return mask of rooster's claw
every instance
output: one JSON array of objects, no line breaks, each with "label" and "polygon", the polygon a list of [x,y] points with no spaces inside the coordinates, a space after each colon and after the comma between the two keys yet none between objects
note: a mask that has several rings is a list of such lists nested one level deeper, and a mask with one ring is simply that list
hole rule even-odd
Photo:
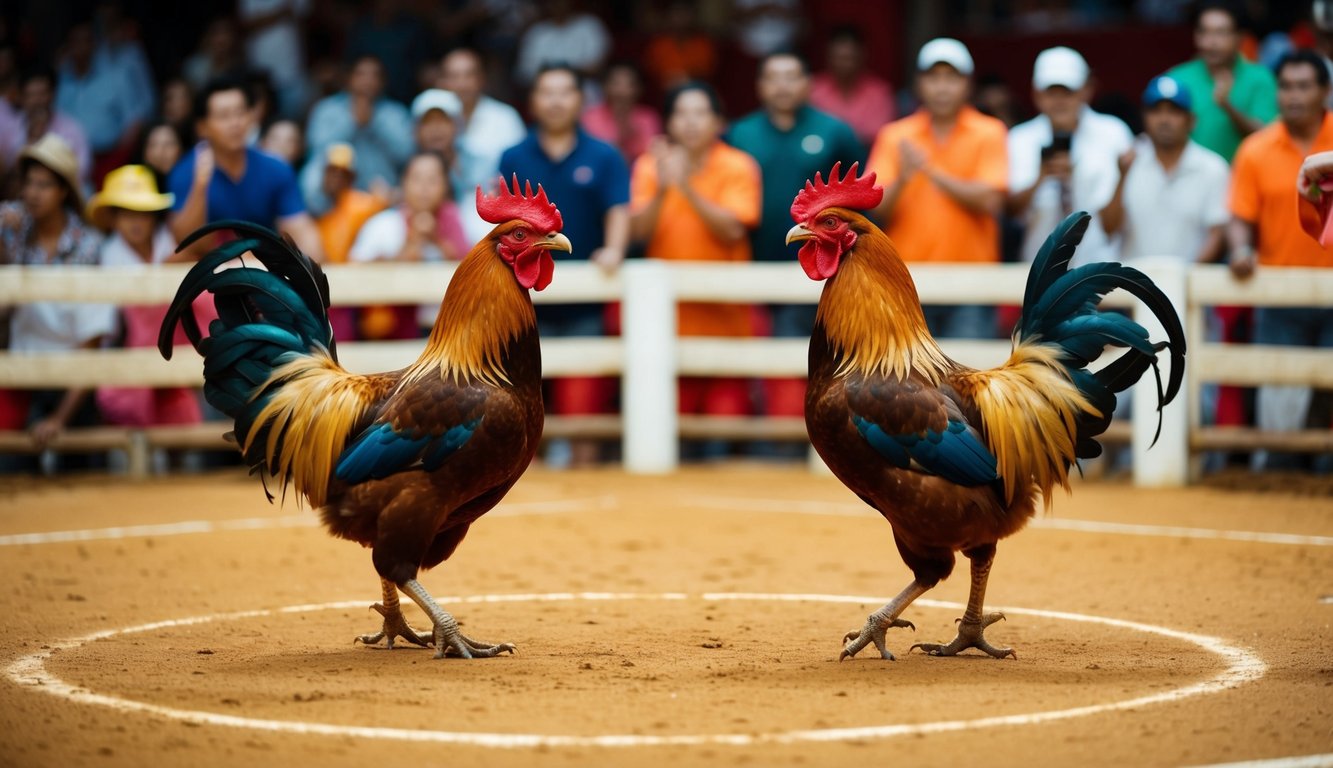
[{"label": "rooster's claw", "polygon": [[968,648],[975,648],[997,659],[1009,657],[1018,658],[1013,648],[997,648],[989,644],[984,637],[983,632],[985,628],[1006,618],[1003,613],[991,613],[983,616],[980,620],[974,621],[961,618],[954,621],[959,625],[958,636],[948,644],[924,643],[916,643],[908,650],[920,649],[931,656],[954,656]]},{"label": "rooster's claw", "polygon": [[895,656],[886,648],[886,633],[888,628],[908,628],[916,631],[913,622],[897,618],[886,619],[878,614],[871,614],[867,619],[866,625],[860,630],[849,631],[843,638],[844,646],[839,656],[839,662],[854,656],[867,645],[873,642],[884,660],[895,660]]}]

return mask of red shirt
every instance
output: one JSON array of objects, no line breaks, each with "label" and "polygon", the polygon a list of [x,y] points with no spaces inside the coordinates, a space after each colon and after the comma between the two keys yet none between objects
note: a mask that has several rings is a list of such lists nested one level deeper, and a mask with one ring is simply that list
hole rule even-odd
[{"label": "red shirt", "polygon": [[810,103],[818,109],[841,119],[852,127],[858,138],[866,145],[873,143],[879,129],[894,119],[895,113],[893,94],[889,82],[865,72],[856,82],[850,92],[844,94],[833,77],[827,74],[816,75],[812,81]]}]

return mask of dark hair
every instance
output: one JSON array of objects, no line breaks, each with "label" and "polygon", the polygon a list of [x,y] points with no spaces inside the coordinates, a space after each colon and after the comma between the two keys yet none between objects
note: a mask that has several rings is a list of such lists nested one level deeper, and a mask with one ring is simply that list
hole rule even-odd
[{"label": "dark hair", "polygon": [[1330,75],[1325,61],[1321,55],[1310,49],[1299,49],[1284,54],[1279,60],[1274,70],[1276,76],[1279,80],[1284,69],[1290,66],[1296,66],[1304,64],[1311,66],[1315,73],[1316,82],[1322,87],[1327,87],[1330,83]]},{"label": "dark hair", "polygon": [[[18,166],[20,183],[26,180],[27,173],[34,167],[41,167],[55,177],[64,193],[64,207],[72,209],[77,207],[75,202],[79,197],[63,175],[39,160],[31,157],[24,157],[19,160]],[[83,218],[84,212],[80,210],[75,212],[81,220]]]},{"label": "dark hair", "polygon": [[757,72],[761,74],[768,63],[775,59],[782,58],[790,58],[796,60],[803,74],[807,75],[811,74],[811,69],[808,61],[799,53],[793,50],[784,49],[780,49],[769,53],[761,58],[758,65]]},{"label": "dark hair", "polygon": [[573,67],[573,65],[563,61],[553,61],[542,64],[533,78],[532,85],[534,91],[538,82],[545,74],[556,72],[567,72],[575,81],[576,88],[581,94],[583,91],[585,78],[582,73]]},{"label": "dark hair", "polygon": [[644,80],[644,74],[642,69],[636,61],[626,58],[618,58],[612,60],[605,65],[601,74],[600,80],[604,83],[613,70],[621,69],[630,71],[641,84]]},{"label": "dark hair", "polygon": [[717,117],[724,118],[724,113],[722,103],[716,91],[709,83],[699,80],[689,80],[673,87],[667,93],[664,100],[663,113],[663,119],[669,119],[675,108],[677,102],[682,95],[691,91],[697,91],[703,93],[706,97],[710,106]]},{"label": "dark hair", "polygon": [[21,86],[26,88],[27,84],[35,80],[46,80],[50,85],[53,91],[57,88],[58,78],[56,70],[50,64],[42,63],[33,63],[22,70],[19,81]]},{"label": "dark hair", "polygon": [[1197,29],[1204,14],[1215,11],[1221,12],[1228,15],[1237,31],[1248,28],[1248,20],[1241,5],[1233,0],[1202,0],[1194,4],[1190,16],[1191,29]]},{"label": "dark hair", "polygon": [[196,120],[203,120],[208,116],[209,103],[212,97],[217,94],[232,91],[241,91],[248,109],[255,106],[256,100],[254,92],[249,81],[245,77],[236,75],[223,75],[210,80],[200,92],[196,94],[194,108],[194,116]]},{"label": "dark hair", "polygon": [[449,172],[449,165],[445,157],[439,152],[432,150],[418,150],[408,157],[402,167],[402,175],[405,176],[409,167],[419,159],[426,158],[434,159],[439,162],[445,182],[445,200],[451,201],[456,199],[456,191]]},{"label": "dark hair", "polygon": [[864,36],[861,31],[857,26],[849,24],[841,24],[834,27],[827,36],[827,40],[828,44],[841,41],[850,41],[855,43],[859,46],[864,46]]},{"label": "dark hair", "polygon": [[186,152],[190,145],[180,126],[159,117],[145,126],[141,132],[132,158],[134,163],[146,165],[145,154],[151,134],[160,128],[167,128],[175,135],[182,149],[182,156]]}]

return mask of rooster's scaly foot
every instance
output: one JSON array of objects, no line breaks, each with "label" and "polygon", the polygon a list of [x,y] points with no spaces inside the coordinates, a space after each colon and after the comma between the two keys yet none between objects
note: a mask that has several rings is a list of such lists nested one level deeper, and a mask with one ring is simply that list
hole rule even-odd
[{"label": "rooster's scaly foot", "polygon": [[455,619],[448,613],[443,612],[441,620],[436,622],[434,629],[434,644],[437,649],[436,658],[454,657],[465,658],[490,658],[506,652],[511,654],[515,653],[515,645],[508,643],[490,644],[476,641],[462,634]]},{"label": "rooster's scaly foot", "polygon": [[975,648],[997,659],[1008,657],[1017,659],[1017,655],[1012,648],[996,648],[987,642],[983,634],[985,628],[1006,617],[1001,613],[991,613],[983,616],[980,621],[971,622],[960,619],[956,620],[959,625],[958,635],[949,644],[921,643],[914,644],[910,650],[920,649],[932,656],[954,656],[968,648]]},{"label": "rooster's scaly foot", "polygon": [[400,637],[409,642],[419,646],[426,647],[431,644],[431,634],[424,632],[420,632],[409,626],[397,606],[387,608],[381,603],[372,604],[371,609],[381,614],[384,618],[382,629],[376,633],[357,636],[352,642],[359,642],[369,645],[376,645],[381,639],[386,640],[387,649],[393,650],[396,637]]},{"label": "rooster's scaly foot", "polygon": [[915,626],[911,622],[897,618],[887,619],[878,614],[870,614],[865,625],[861,630],[851,630],[843,637],[844,647],[839,656],[839,661],[852,657],[869,644],[873,643],[879,651],[882,658],[886,660],[895,660],[894,656],[886,647],[886,633],[888,628],[909,628],[915,631]]}]

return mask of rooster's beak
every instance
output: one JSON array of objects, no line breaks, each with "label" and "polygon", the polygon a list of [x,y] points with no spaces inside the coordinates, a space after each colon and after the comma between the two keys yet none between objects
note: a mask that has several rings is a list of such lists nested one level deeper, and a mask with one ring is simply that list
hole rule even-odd
[{"label": "rooster's beak", "polygon": [[785,241],[787,245],[797,242],[804,241],[814,237],[814,233],[809,230],[802,225],[797,224],[787,232]]},{"label": "rooster's beak", "polygon": [[548,235],[542,240],[537,243],[537,246],[548,249],[561,250],[567,252],[572,252],[572,242],[562,233],[556,232]]}]

